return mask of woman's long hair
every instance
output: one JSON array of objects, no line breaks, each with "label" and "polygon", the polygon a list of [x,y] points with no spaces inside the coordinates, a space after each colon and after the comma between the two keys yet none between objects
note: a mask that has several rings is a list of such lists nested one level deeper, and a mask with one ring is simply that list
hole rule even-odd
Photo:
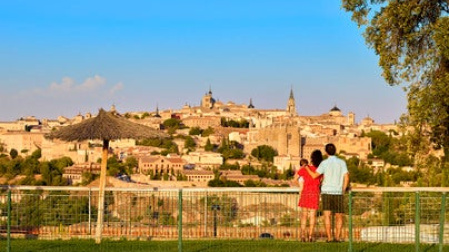
[{"label": "woman's long hair", "polygon": [[316,167],[318,167],[323,160],[323,156],[321,151],[319,150],[314,150],[311,154],[311,163]]}]

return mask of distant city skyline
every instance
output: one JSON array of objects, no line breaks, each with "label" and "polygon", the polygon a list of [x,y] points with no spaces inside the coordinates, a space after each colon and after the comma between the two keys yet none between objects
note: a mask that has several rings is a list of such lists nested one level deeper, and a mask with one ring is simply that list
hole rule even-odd
[{"label": "distant city skyline", "polygon": [[99,108],[107,109],[114,104],[119,112],[138,111],[149,111],[181,108],[184,104],[199,105],[202,96],[211,88],[214,98],[224,102],[231,101],[239,104],[252,102],[257,109],[285,109],[291,88],[294,93],[298,115],[319,115],[327,112],[336,104],[344,113],[355,112],[357,122],[368,115],[379,123],[392,123],[406,112],[406,96],[401,87],[389,87],[382,78],[376,56],[365,44],[359,29],[350,19],[350,15],[340,8],[341,2],[324,0],[310,1],[281,0],[277,1],[235,1],[130,1],[122,4],[108,1],[80,1],[73,2],[55,2],[49,1],[27,2],[5,1],[0,3],[0,31],[2,35],[0,42],[0,121],[9,121],[28,116],[40,118],[72,117],[80,113],[97,113]]}]

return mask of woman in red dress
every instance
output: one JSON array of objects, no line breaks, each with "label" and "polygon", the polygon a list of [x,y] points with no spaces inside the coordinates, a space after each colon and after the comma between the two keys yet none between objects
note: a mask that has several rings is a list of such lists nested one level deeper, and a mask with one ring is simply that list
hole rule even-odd
[{"label": "woman in red dress", "polygon": [[[309,242],[313,241],[313,231],[315,226],[316,220],[316,215],[319,204],[320,190],[321,176],[314,179],[310,176],[308,172],[302,166],[297,173],[297,177],[304,182],[303,183],[300,198],[298,205],[301,209],[301,241],[309,241]],[[320,150],[314,150],[311,155],[311,163],[312,164],[308,165],[311,170],[315,171],[323,159],[322,154]],[[307,214],[309,214],[309,220],[308,239],[306,240],[306,230]]]}]

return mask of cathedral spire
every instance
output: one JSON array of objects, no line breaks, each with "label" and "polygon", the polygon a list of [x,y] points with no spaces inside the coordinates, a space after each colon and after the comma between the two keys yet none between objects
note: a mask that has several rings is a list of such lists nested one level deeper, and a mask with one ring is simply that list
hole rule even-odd
[{"label": "cathedral spire", "polygon": [[253,104],[252,103],[252,98],[250,98],[250,102],[248,106],[248,108],[255,108]]},{"label": "cathedral spire", "polygon": [[157,105],[156,103],[156,109],[154,117],[161,117],[159,113],[158,103]]},{"label": "cathedral spire", "polygon": [[288,115],[292,116],[296,116],[297,114],[295,100],[293,93],[293,89],[291,86],[290,95],[288,101],[286,110],[287,110]]}]

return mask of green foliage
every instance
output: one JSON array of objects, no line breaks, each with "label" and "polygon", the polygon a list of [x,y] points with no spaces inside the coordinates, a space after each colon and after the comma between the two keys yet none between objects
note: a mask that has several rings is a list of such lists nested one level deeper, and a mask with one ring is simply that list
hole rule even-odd
[{"label": "green foliage", "polygon": [[[24,227],[38,227],[43,223],[50,226],[69,225],[88,221],[89,205],[88,197],[70,197],[70,194],[66,192],[52,192],[43,197],[42,193],[26,194],[22,196],[20,202],[13,201],[11,207],[12,212],[17,213],[16,217],[11,219],[11,223],[13,226]],[[6,204],[1,204],[1,212],[6,211]],[[51,209],[51,214],[44,210],[46,209]]]},{"label": "green foliage", "polygon": [[208,186],[211,187],[240,187],[243,186],[239,183],[235,181],[229,180],[225,180],[217,179],[218,178],[211,180],[208,182]]},{"label": "green foliage", "polygon": [[18,156],[18,151],[16,149],[12,148],[10,151],[10,153],[9,153],[11,158],[14,159]]},{"label": "green foliage", "polygon": [[202,131],[199,127],[192,127],[189,131],[189,135],[201,135]]},{"label": "green foliage", "polygon": [[273,162],[274,156],[277,156],[278,154],[278,153],[275,149],[270,146],[266,145],[262,145],[255,148],[251,151],[251,155],[259,160],[263,160],[269,162]]},{"label": "green foliage", "polygon": [[[54,186],[67,185],[67,180],[62,177],[63,168],[72,165],[73,163],[70,158],[62,158],[53,160],[49,162],[39,162],[37,158],[39,155],[34,154],[24,159],[20,157],[14,159],[2,158],[0,160],[0,173],[4,175],[7,179],[11,179],[18,175],[25,175],[27,176],[18,182],[18,183],[22,185],[52,185]],[[34,177],[35,174],[42,174],[42,179],[37,181]]]},{"label": "green foliage", "polygon": [[280,179],[286,180],[290,180],[294,177],[295,173],[294,172],[291,163],[289,167],[289,168],[284,171],[283,172],[280,176]]},{"label": "green foliage", "polygon": [[130,156],[126,158],[125,162],[126,168],[126,172],[127,174],[131,174],[133,173],[133,169],[138,167],[138,162],[137,158],[133,156]]},{"label": "green foliage", "polygon": [[174,153],[179,154],[179,152],[177,144],[173,142],[173,139],[167,138],[162,139],[158,138],[153,138],[151,139],[144,139],[136,142],[136,145],[149,146],[151,146],[166,149],[162,152],[166,155],[169,153]]},{"label": "green foliage", "polygon": [[214,145],[212,145],[210,139],[208,138],[206,143],[205,148],[204,146],[205,151],[213,151],[214,149]]},{"label": "green foliage", "polygon": [[263,164],[261,168],[259,169],[255,169],[253,166],[247,165],[242,166],[242,167],[241,171],[243,175],[256,175],[260,177],[260,178],[264,178],[279,179],[279,175],[277,172],[277,168],[274,166],[266,164]]},{"label": "green foliage", "polygon": [[357,183],[369,185],[377,183],[376,182],[376,177],[374,176],[372,168],[364,164],[362,164],[360,160],[356,157],[351,157],[350,159],[346,160],[347,166],[350,176],[351,181]]},{"label": "green foliage", "polygon": [[107,167],[108,168],[107,173],[110,176],[115,176],[119,174],[132,174],[132,170],[133,168],[137,167],[138,163],[137,159],[134,157],[128,157],[125,162],[120,162],[122,161],[118,160],[117,156],[112,156],[108,158]]},{"label": "green foliage", "polygon": [[239,208],[238,207],[238,203],[236,198],[225,195],[211,195],[200,199],[201,206],[207,205],[206,206],[209,213],[213,212],[213,214],[208,214],[208,218],[212,220],[215,213],[220,221],[220,225],[226,225],[231,223],[231,222],[236,220],[238,213]]},{"label": "green foliage", "polygon": [[184,147],[188,149],[189,151],[193,151],[194,150],[196,146],[196,142],[195,141],[191,136],[187,136],[184,143]]},{"label": "green foliage", "polygon": [[31,158],[37,159],[41,158],[42,154],[41,153],[41,149],[39,148],[37,149],[31,154]]},{"label": "green foliage", "polygon": [[225,161],[228,159],[243,159],[245,156],[242,145],[235,141],[231,141],[230,144],[227,139],[223,139],[222,142],[221,146],[217,149],[218,152],[222,154],[222,156]]},{"label": "green foliage", "polygon": [[39,163],[38,159],[34,158],[32,156],[25,158],[21,164],[21,169],[20,167],[21,173],[29,176],[40,173],[39,172]]},{"label": "green foliage", "polygon": [[360,26],[366,27],[364,36],[368,46],[372,48],[379,57],[379,65],[382,69],[384,79],[391,85],[406,83],[408,95],[408,123],[413,126],[418,134],[429,137],[435,148],[444,148],[446,157],[449,152],[449,115],[449,28],[449,10],[447,0],[423,1],[393,1],[381,0],[377,1],[361,0],[342,0],[344,10],[352,12],[352,19]]},{"label": "green foliage", "polygon": [[[175,239],[165,240],[152,239],[151,242],[139,240],[120,240],[106,239],[102,240],[101,244],[95,244],[94,239],[54,239],[50,240],[38,239],[11,239],[12,251],[16,252],[35,251],[52,251],[77,252],[81,251],[88,252],[94,252],[107,250],[109,252],[120,252],[132,250],[137,251],[165,252],[170,251],[178,251],[179,241]],[[275,239],[248,239],[246,236],[241,239],[200,239],[196,240],[192,239],[182,239],[183,247],[189,247],[188,251],[221,252],[237,251],[252,252],[268,251],[275,252],[298,251],[298,246],[303,251],[343,251],[337,248],[347,246],[345,243],[338,247],[332,243],[304,243],[298,244],[295,240]],[[390,252],[415,251],[415,244],[411,243],[377,243],[373,244],[368,242],[353,242],[353,251]],[[423,243],[419,245],[423,252],[437,251],[439,247],[434,244],[427,244]],[[443,244],[443,251],[448,251],[449,246]],[[239,224],[239,226],[251,226],[251,224]],[[213,221],[209,218],[208,223]]]},{"label": "green foliage", "polygon": [[219,169],[222,170],[240,170],[240,165],[238,163],[230,164],[225,162],[225,163],[222,164]]},{"label": "green foliage", "polygon": [[368,133],[365,134],[366,137],[370,137],[372,141],[372,151],[375,156],[379,156],[385,152],[389,150],[391,139],[391,137],[390,137],[383,132],[381,131],[373,130]]},{"label": "green foliage", "polygon": [[247,187],[267,187],[267,184],[261,181],[246,180],[244,183],[244,186]]},{"label": "green foliage", "polygon": [[180,129],[184,127],[182,124],[181,120],[176,118],[172,118],[165,120],[163,123],[164,128],[167,129],[169,134],[172,135],[177,132],[175,131],[178,129]]},{"label": "green foliage", "polygon": [[384,161],[393,165],[405,166],[409,166],[413,164],[413,160],[408,153],[407,143],[408,139],[406,137],[396,138],[389,136],[383,132],[375,130],[368,132],[363,135],[372,139],[372,154],[376,157],[383,159]]},{"label": "green foliage", "polygon": [[50,161],[51,165],[58,169],[62,171],[63,168],[70,166],[74,164],[70,157],[61,157],[63,158],[55,159],[54,159]]},{"label": "green foliage", "polygon": [[241,120],[236,121],[232,119],[230,120],[226,118],[222,117],[221,120],[221,126],[224,127],[242,128],[249,128],[249,123],[246,119],[242,118],[239,119]]},{"label": "green foliage", "polygon": [[82,180],[81,185],[85,186],[89,184],[93,181],[94,181],[96,176],[90,172],[83,172],[82,175]]},{"label": "green foliage", "polygon": [[214,133],[214,129],[212,127],[208,127],[208,128],[202,131],[202,135],[203,137],[207,137]]}]

